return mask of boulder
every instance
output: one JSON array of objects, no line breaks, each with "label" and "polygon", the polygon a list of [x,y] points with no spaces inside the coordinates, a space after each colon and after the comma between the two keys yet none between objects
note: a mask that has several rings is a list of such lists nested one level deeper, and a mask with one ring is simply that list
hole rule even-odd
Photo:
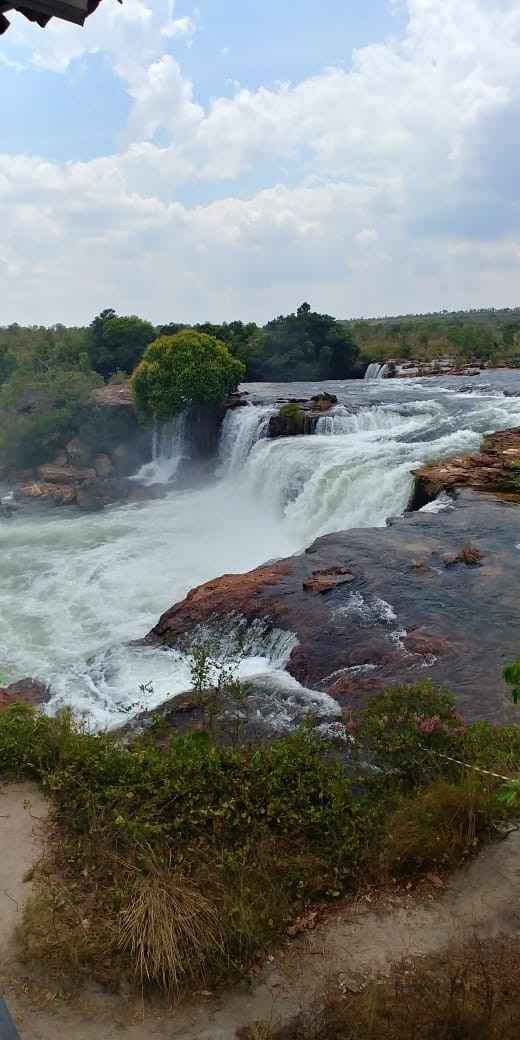
[{"label": "boulder", "polygon": [[302,435],[307,432],[312,432],[307,420],[308,418],[302,405],[295,402],[289,402],[286,404],[282,405],[278,412],[269,419],[268,436],[272,438]]},{"label": "boulder", "polygon": [[46,499],[57,505],[66,505],[73,504],[76,499],[76,486],[72,484],[58,484],[34,481],[28,484],[17,485],[17,494],[23,497],[38,499]]},{"label": "boulder", "polygon": [[330,393],[325,391],[320,391],[319,393],[311,398],[312,405],[314,410],[322,412],[327,411],[332,407],[338,403],[338,399],[336,395]]},{"label": "boulder", "polygon": [[95,481],[96,477],[96,470],[90,467],[84,468],[69,465],[59,466],[52,464],[45,464],[38,467],[38,475],[44,483],[58,484],[60,485],[86,483]]},{"label": "boulder", "polygon": [[40,705],[48,702],[50,698],[50,691],[48,686],[39,680],[31,678],[25,678],[0,689],[0,710],[13,703],[22,702],[34,705]]}]

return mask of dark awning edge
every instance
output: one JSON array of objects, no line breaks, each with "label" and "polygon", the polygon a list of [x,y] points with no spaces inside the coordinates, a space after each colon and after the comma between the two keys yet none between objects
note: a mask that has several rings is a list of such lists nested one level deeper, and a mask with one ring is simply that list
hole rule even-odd
[{"label": "dark awning edge", "polygon": [[17,3],[10,0],[0,1],[0,36],[9,28],[9,21],[4,15],[9,11],[17,11],[29,20],[37,23],[40,27],[44,28],[53,16],[82,26],[87,18],[98,7],[100,0],[30,0],[26,3]]}]

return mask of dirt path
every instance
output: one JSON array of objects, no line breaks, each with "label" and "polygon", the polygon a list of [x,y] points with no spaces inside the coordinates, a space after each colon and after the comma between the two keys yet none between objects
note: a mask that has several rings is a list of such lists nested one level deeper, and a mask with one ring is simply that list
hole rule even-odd
[{"label": "dirt path", "polygon": [[[455,874],[437,899],[418,904],[414,896],[389,898],[384,909],[373,910],[367,902],[328,919],[313,932],[297,940],[272,961],[259,979],[216,997],[203,993],[188,1005],[167,1011],[160,1007],[143,1009],[94,991],[78,1008],[54,1002],[50,993],[32,1004],[29,989],[4,975],[7,999],[23,1040],[137,1040],[233,1040],[238,1027],[260,1020],[286,1021],[308,1003],[332,977],[340,977],[344,986],[356,989],[368,976],[387,970],[397,961],[442,951],[451,942],[520,932],[520,831],[488,848],[467,868]],[[34,822],[24,808],[24,798],[31,798],[33,815],[43,816],[44,806],[32,789],[19,785],[0,796],[0,833],[2,840],[0,863],[0,889],[21,904],[24,897],[23,875],[39,848],[34,835]],[[0,902],[0,938],[7,944],[20,912],[7,896],[7,903]]]},{"label": "dirt path", "polygon": [[42,822],[46,818],[47,809],[45,801],[37,789],[30,783],[0,785],[0,966],[11,953],[13,936],[27,897],[30,891],[30,885],[24,882],[24,877],[40,855],[43,838]]}]

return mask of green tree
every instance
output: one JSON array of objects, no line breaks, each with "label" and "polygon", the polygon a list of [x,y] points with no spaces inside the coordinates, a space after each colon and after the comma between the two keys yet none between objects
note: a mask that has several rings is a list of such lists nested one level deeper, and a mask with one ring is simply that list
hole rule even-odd
[{"label": "green tree", "polygon": [[89,359],[93,369],[107,379],[118,371],[130,373],[141,358],[147,346],[155,339],[156,333],[154,325],[135,316],[117,316],[113,310],[109,309],[100,313],[90,325],[87,346]]},{"label": "green tree", "polygon": [[137,408],[142,416],[166,421],[189,406],[203,404],[216,405],[230,392],[235,389],[244,376],[245,368],[242,362],[232,356],[225,344],[212,336],[187,329],[172,336],[160,337],[150,344],[132,376],[132,389]]},{"label": "green tree", "polygon": [[271,379],[311,380],[319,378],[347,378],[355,373],[358,350],[350,327],[328,315],[314,312],[306,301],[300,306],[295,314],[283,315],[268,323],[262,331],[259,355],[255,360],[259,374],[256,378]]}]

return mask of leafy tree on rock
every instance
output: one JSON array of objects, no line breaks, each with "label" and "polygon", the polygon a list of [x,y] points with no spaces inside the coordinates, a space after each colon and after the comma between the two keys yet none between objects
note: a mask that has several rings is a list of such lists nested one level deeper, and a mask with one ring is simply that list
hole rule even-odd
[{"label": "leafy tree on rock", "polygon": [[161,336],[150,344],[132,376],[132,389],[137,409],[143,417],[167,421],[187,407],[204,404],[216,405],[230,392],[236,388],[245,375],[245,367],[242,362],[233,357],[224,343],[212,336],[192,330],[185,330],[173,336]]},{"label": "leafy tree on rock", "polygon": [[146,348],[155,339],[156,331],[152,324],[136,316],[118,316],[111,308],[103,311],[94,319],[89,328],[88,353],[92,368],[106,379],[118,371],[130,373],[141,358]]}]

